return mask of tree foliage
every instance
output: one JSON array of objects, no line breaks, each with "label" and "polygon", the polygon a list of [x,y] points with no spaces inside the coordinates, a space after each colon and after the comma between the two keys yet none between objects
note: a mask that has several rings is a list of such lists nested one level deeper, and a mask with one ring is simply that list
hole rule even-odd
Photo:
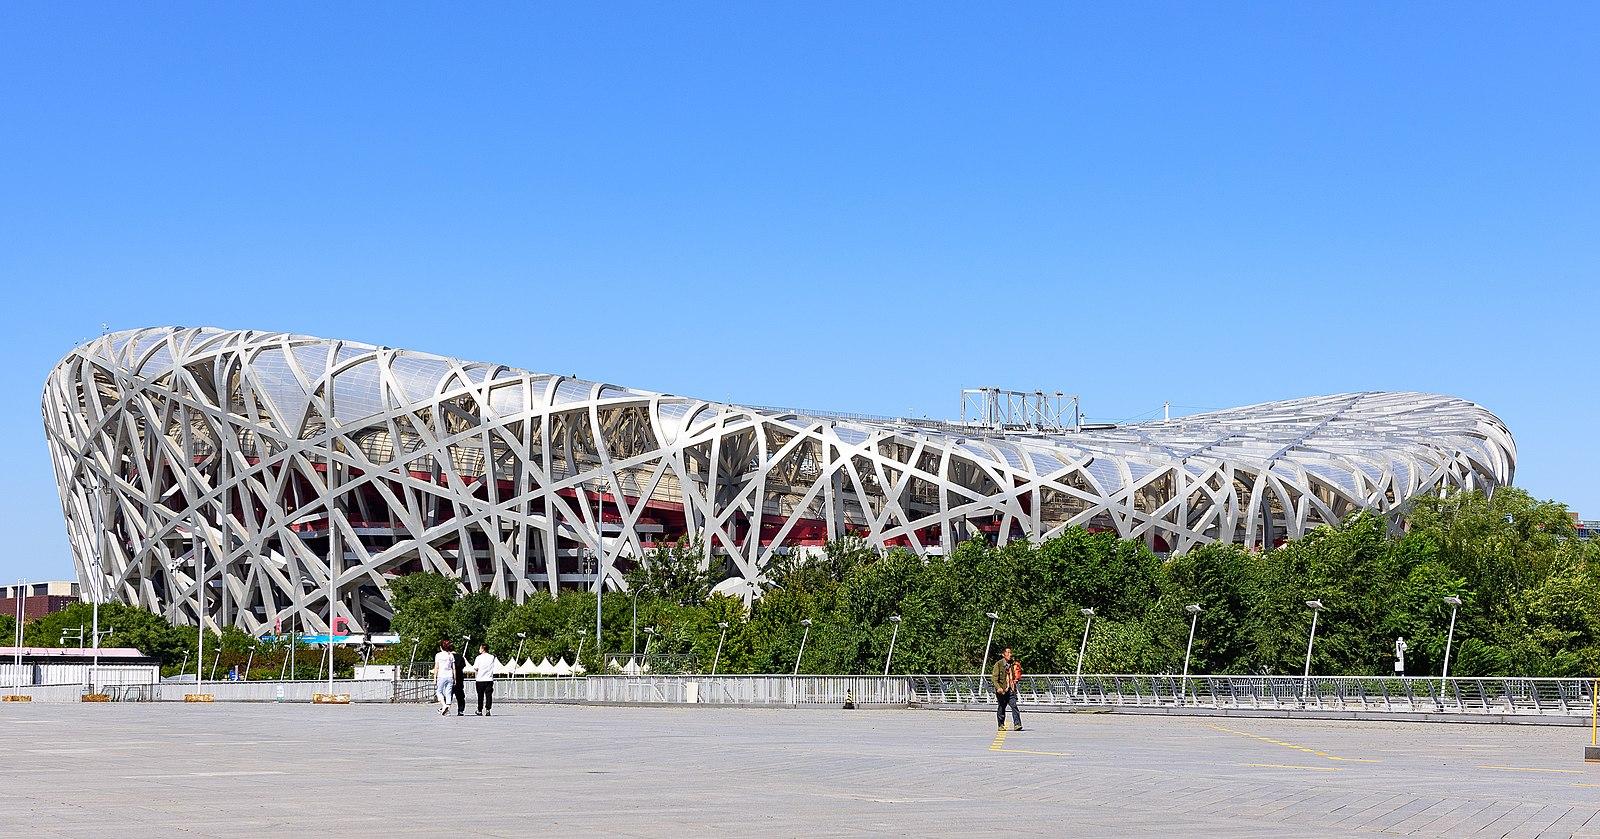
[{"label": "tree foliage", "polygon": [[[649,649],[658,669],[709,670],[727,622],[717,671],[788,673],[795,668],[806,619],[813,621],[799,670],[812,673],[881,673],[894,631],[890,616],[901,617],[892,670],[899,673],[978,673],[985,655],[992,611],[999,615],[990,656],[1011,645],[1029,672],[1071,672],[1076,668],[1087,606],[1096,610],[1083,660],[1084,672],[1162,673],[1181,670],[1190,624],[1184,605],[1199,603],[1191,673],[1297,674],[1304,668],[1313,599],[1323,602],[1311,664],[1314,674],[1389,675],[1395,638],[1406,637],[1408,675],[1440,673],[1451,615],[1443,597],[1460,596],[1451,666],[1452,675],[1590,676],[1600,672],[1600,544],[1578,540],[1565,507],[1504,487],[1490,497],[1474,492],[1420,498],[1407,513],[1403,527],[1367,512],[1264,553],[1219,543],[1164,559],[1137,542],[1075,529],[1040,544],[1014,542],[998,547],[976,540],[957,545],[947,556],[919,557],[903,549],[880,552],[855,537],[832,542],[819,555],[782,557],[767,570],[767,591],[752,603],[710,593],[719,575],[709,570],[703,545],[685,541],[653,550],[627,577],[633,590],[602,595],[603,639],[596,649],[594,593],[538,594],[515,606],[484,592],[464,595],[457,579],[427,572],[402,576],[389,583],[399,644],[383,658],[405,664],[414,645],[425,662],[441,637],[486,639],[500,657],[581,659],[593,671],[647,643],[634,627],[657,629]],[[106,603],[100,625],[117,630],[104,645],[137,647],[162,660],[170,673],[195,648],[196,632],[136,608]],[[206,639],[207,660],[220,651],[221,670],[253,661],[252,678],[273,677],[287,670],[288,642],[263,643],[233,629]],[[26,644],[56,646],[64,629],[90,624],[88,604],[78,604],[24,626]],[[293,659],[300,677],[315,678],[321,651],[300,647]],[[335,664],[345,673],[355,653],[340,649]]]}]

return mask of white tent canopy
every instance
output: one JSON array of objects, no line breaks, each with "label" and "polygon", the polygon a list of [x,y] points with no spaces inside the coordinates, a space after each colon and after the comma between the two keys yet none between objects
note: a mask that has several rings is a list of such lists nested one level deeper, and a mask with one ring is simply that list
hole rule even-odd
[{"label": "white tent canopy", "polygon": [[529,658],[516,668],[515,674],[519,676],[525,676],[540,675],[539,670],[537,665]]},{"label": "white tent canopy", "polygon": [[556,674],[556,669],[549,660],[548,658],[545,658],[535,667],[533,672],[537,675],[548,676]]},{"label": "white tent canopy", "polygon": [[554,667],[553,675],[560,676],[568,676],[572,675],[572,668],[563,656]]}]

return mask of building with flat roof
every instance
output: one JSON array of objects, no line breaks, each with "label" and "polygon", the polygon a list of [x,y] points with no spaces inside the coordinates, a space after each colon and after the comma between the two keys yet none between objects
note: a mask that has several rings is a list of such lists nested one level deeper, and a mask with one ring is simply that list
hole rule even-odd
[{"label": "building with flat roof", "polygon": [[17,598],[22,597],[23,618],[25,622],[60,610],[79,601],[79,583],[75,581],[47,581],[0,586],[0,614],[16,616],[17,612]]},{"label": "building with flat roof", "polygon": [[456,576],[464,587],[514,599],[565,588],[626,587],[622,572],[653,547],[687,537],[726,578],[720,590],[751,595],[762,589],[770,560],[850,534],[878,547],[940,555],[966,539],[1043,540],[1073,527],[1110,532],[1167,553],[1221,540],[1265,549],[1363,509],[1397,515],[1413,497],[1454,488],[1491,490],[1513,480],[1516,447],[1506,427],[1487,409],[1460,398],[1415,392],[1363,392],[1285,400],[1153,422],[1085,427],[1052,411],[984,412],[958,423],[728,404],[354,342],[271,332],[169,327],[111,333],[74,350],[50,373],[43,396],[44,422],[72,546],[83,583],[186,623],[231,624],[259,634],[282,622],[325,631],[330,607],[356,630],[383,631],[390,617],[387,580],[423,569]]}]

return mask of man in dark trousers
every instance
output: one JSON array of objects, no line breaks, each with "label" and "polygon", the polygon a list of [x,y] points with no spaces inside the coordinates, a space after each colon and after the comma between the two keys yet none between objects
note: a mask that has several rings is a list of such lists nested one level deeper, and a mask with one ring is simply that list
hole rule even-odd
[{"label": "man in dark trousers", "polygon": [[463,716],[466,703],[465,682],[466,658],[460,649],[453,652],[456,677],[453,687],[453,697],[456,703],[458,716]]},{"label": "man in dark trousers", "polygon": [[1017,691],[1022,672],[1020,662],[1014,659],[1012,647],[1005,647],[990,676],[997,700],[997,722],[999,730],[1005,731],[1005,714],[1008,704],[1011,711],[1015,731],[1023,731],[1017,701]]}]

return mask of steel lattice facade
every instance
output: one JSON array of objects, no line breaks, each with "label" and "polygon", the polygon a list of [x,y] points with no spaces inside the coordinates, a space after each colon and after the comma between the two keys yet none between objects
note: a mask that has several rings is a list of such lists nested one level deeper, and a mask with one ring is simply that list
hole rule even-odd
[{"label": "steel lattice facade", "polygon": [[358,343],[279,333],[191,328],[158,328],[108,334],[70,353],[49,376],[43,399],[44,422],[80,580],[117,598],[192,624],[204,609],[206,623],[266,631],[279,620],[325,629],[330,574],[338,613],[358,627],[381,628],[389,618],[386,579],[420,569],[456,575],[467,588],[515,599],[561,587],[624,586],[620,571],[654,545],[687,536],[701,540],[709,562],[725,564],[732,592],[756,592],[775,553],[813,548],[848,532],[876,545],[937,554],[968,538],[1043,540],[1073,526],[1106,530],[1171,552],[1218,540],[1268,547],[1361,509],[1395,511],[1415,496],[1449,487],[1492,489],[1512,480],[1516,450],[1507,428],[1487,410],[1458,398],[1417,393],[1357,393],[1282,401],[1156,422],[1077,432],[1012,429],[743,407]]}]

